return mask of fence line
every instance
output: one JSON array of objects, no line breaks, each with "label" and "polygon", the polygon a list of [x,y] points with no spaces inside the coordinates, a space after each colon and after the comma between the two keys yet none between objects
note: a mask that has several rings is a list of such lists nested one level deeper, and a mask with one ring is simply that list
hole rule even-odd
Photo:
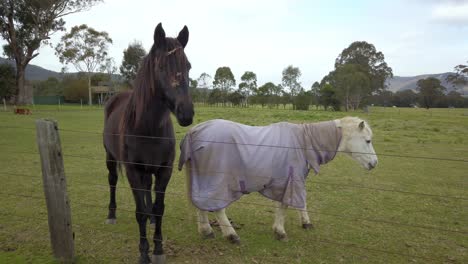
[{"label": "fence line", "polygon": [[[366,189],[378,191],[389,192],[393,192],[405,194],[410,195],[423,196],[448,199],[463,200],[468,201],[468,197],[443,195],[434,194],[417,192],[413,192],[395,189],[388,189],[368,186],[347,184],[335,183],[329,183],[321,181],[311,180],[310,182],[319,184],[328,185],[332,185],[349,188],[353,188]],[[124,164],[129,164],[133,165],[154,167],[161,168],[170,168],[174,169],[174,166],[164,165],[160,165],[144,163],[131,162],[115,160],[103,160],[106,162],[112,162]],[[84,156],[65,154],[63,154],[63,157],[68,157],[77,158],[96,161],[96,159]],[[224,174],[233,174],[228,172],[222,171],[212,171],[200,170],[205,173]],[[25,152],[10,152],[13,153],[33,155],[37,155],[39,153]],[[271,178],[268,176],[257,175],[258,177]],[[22,176],[14,173],[7,173],[10,174],[20,176]],[[296,180],[292,179],[292,181],[299,181],[301,180]]]},{"label": "fence line", "polygon": [[[323,244],[331,244],[336,245],[342,247],[350,247],[367,251],[374,252],[382,254],[393,255],[426,260],[435,261],[445,261],[444,257],[430,258],[421,256],[402,253],[398,252],[379,249],[360,246],[353,243],[346,243],[334,241],[333,240],[316,238],[311,240]],[[120,232],[117,230],[109,231],[101,228],[95,227],[89,227],[89,229],[96,230],[112,235],[116,233],[123,236],[132,237],[131,235]],[[20,218],[23,219],[37,219],[45,221],[48,219],[42,218],[35,216],[35,217],[22,215],[22,216],[8,212],[2,212],[2,214]],[[73,224],[79,228],[88,228],[83,225]],[[140,238],[144,238],[153,240],[153,238],[144,237],[139,235]],[[164,242],[164,238],[163,240],[156,239],[159,241]]]},{"label": "fence line", "polygon": [[[328,216],[332,216],[337,218],[349,221],[364,221],[377,223],[397,226],[401,226],[424,229],[455,233],[464,234],[468,234],[468,230],[466,231],[454,230],[437,227],[422,225],[409,224],[391,221],[376,219],[357,217],[351,217],[343,215],[327,213],[320,212],[316,211],[299,209],[295,208],[287,208],[290,210],[303,211],[314,214],[319,214]],[[268,208],[272,208],[276,209],[276,206],[272,205],[269,205],[253,202],[236,201],[237,204],[243,204],[247,205],[260,206]],[[0,194],[23,197],[28,198],[33,198],[42,199],[42,197],[37,197],[10,193],[0,192]],[[126,188],[139,191],[154,192],[159,192],[145,189],[139,189],[128,187],[122,187],[112,186],[118,188]],[[161,193],[180,196],[185,194],[184,193],[160,192]],[[74,202],[74,203],[88,206],[101,208],[101,206],[86,204],[79,202]],[[136,213],[143,214],[149,216],[162,216],[154,214],[143,212],[134,212]],[[226,201],[223,199],[211,198],[209,199],[217,200]],[[121,210],[131,212],[135,211],[120,209]],[[195,196],[201,198],[207,198],[209,197]],[[98,186],[100,185],[94,184],[92,184]]]},{"label": "fence line", "polygon": [[[309,182],[326,185],[331,185],[349,188],[353,188],[366,189],[378,191],[389,192],[393,192],[405,194],[409,195],[424,196],[438,198],[451,199],[468,201],[468,197],[443,195],[434,194],[417,192],[413,192],[395,189],[388,189],[368,186],[347,184],[335,183],[330,183],[314,180],[312,180]],[[115,160],[105,160],[103,161],[125,164],[163,168],[174,168],[174,166],[149,164],[145,163],[130,162]],[[84,156],[75,155],[63,154],[64,157],[69,157],[78,158],[96,161],[96,159]],[[231,174],[231,173],[223,171],[207,171],[201,170],[205,173],[224,174],[226,173]],[[13,152],[15,153],[35,155],[39,153],[21,152]],[[258,175],[258,177],[269,178],[271,177],[266,176]],[[9,173],[7,174],[18,175],[14,173]],[[291,181],[300,181],[294,179]]]},{"label": "fence line", "polygon": [[[303,147],[287,146],[275,145],[261,144],[245,143],[231,142],[208,140],[193,140],[197,142],[202,142],[218,144],[235,145],[245,146],[260,147],[277,148],[284,149],[303,150],[307,151],[330,152],[339,153],[356,154],[373,155],[390,157],[405,158],[418,159],[431,160],[444,161],[457,162],[468,163],[468,160],[462,159],[445,158],[433,157],[422,156],[406,155],[390,154],[382,153],[376,154],[378,153],[357,152],[343,151],[324,149],[311,148]],[[123,134],[124,137],[133,137],[149,139],[162,140],[181,140],[185,137],[180,138],[176,137],[165,137],[147,136],[141,135]],[[114,133],[104,133],[89,131],[77,130],[63,129],[59,129],[59,131],[71,132],[78,133],[85,133],[89,134],[104,135],[119,136],[122,134]],[[35,130],[32,128],[20,127],[8,126],[0,126],[0,128],[9,128],[24,129],[28,129]]]},{"label": "fence line", "polygon": [[[350,217],[336,214],[322,213],[310,210],[303,210],[308,212],[330,216],[332,216],[338,219],[343,219],[349,221],[364,221],[394,225],[399,227],[401,226],[419,228],[444,232],[448,232],[462,234],[468,234],[468,231],[453,230],[436,227],[421,225],[408,224],[375,219]],[[417,193],[398,190],[391,190],[380,188],[374,188],[366,186],[362,186],[343,184],[339,184],[311,181],[318,184],[325,184],[353,188],[369,189],[381,191],[397,192],[407,194],[462,200],[468,200],[468,198],[464,197],[446,196],[422,193]],[[364,250],[408,257],[417,258],[434,261],[435,259],[389,251],[358,246],[354,244],[318,239],[316,242],[323,243],[329,243],[342,246],[348,246]],[[292,147],[284,146],[261,145],[249,144],[241,144],[229,142],[203,141],[213,143],[228,144],[243,145],[261,147],[270,147],[290,149],[303,149],[307,150],[307,148]],[[447,161],[468,162],[468,160],[452,159],[443,159],[439,158],[408,156],[378,154],[382,156],[388,156],[408,158],[415,158]],[[160,167],[173,168],[173,166],[169,166],[141,163],[113,160],[105,160],[109,162],[114,162],[144,166]],[[0,194],[17,197],[42,199],[43,197],[13,193],[0,192]],[[119,210],[152,216],[161,216],[155,214],[143,212],[136,212],[131,210],[119,208]],[[271,206],[255,203],[248,203],[239,201],[236,203],[275,208],[275,206]],[[90,207],[102,208],[104,207],[80,202],[73,202],[77,204]],[[66,157],[82,158],[96,160],[85,156],[72,155],[63,155]],[[22,154],[31,154],[36,155],[39,153],[19,152]],[[129,135],[125,135],[123,136],[140,137],[145,137],[147,136]],[[148,191],[152,191],[150,190],[134,189],[130,187],[131,190]],[[181,193],[169,193],[173,195],[181,195]],[[323,151],[327,150],[323,150],[310,149],[308,150]],[[210,172],[213,173],[226,173],[224,172]],[[173,140],[177,138],[165,138]],[[180,220],[183,221],[183,219],[172,217]],[[372,154],[370,153],[360,153],[363,154]],[[79,131],[71,131],[75,133]],[[157,137],[149,137],[153,139]],[[438,259],[441,261],[444,259]]]}]

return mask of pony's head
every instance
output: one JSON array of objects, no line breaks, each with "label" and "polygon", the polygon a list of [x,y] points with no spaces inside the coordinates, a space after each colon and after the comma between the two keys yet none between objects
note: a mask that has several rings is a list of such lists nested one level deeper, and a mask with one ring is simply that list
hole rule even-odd
[{"label": "pony's head", "polygon": [[152,65],[149,67],[153,72],[155,80],[151,80],[151,90],[154,95],[162,99],[172,113],[176,116],[178,123],[182,126],[188,126],[192,124],[194,113],[194,109],[191,97],[189,93],[189,73],[191,66],[185,54],[184,49],[187,44],[189,36],[189,32],[186,26],[181,30],[176,38],[167,38],[161,23],[155,27],[154,38],[154,43],[146,60],[142,63],[148,63]]},{"label": "pony's head", "polygon": [[373,147],[372,142],[372,131],[370,127],[367,122],[361,119],[354,117],[347,117],[337,120],[337,124],[342,130],[342,139],[338,151],[347,154],[362,165],[365,168],[369,170],[375,168],[378,162],[377,156]]}]

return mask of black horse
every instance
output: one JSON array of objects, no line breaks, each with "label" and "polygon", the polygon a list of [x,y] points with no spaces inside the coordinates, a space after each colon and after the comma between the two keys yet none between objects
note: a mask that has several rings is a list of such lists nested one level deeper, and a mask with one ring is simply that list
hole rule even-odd
[{"label": "black horse", "polygon": [[[165,263],[165,258],[162,243],[162,232],[161,227],[164,210],[164,200],[166,188],[171,176],[175,152],[175,138],[170,113],[174,113],[180,126],[188,126],[192,124],[194,112],[192,101],[188,91],[190,65],[184,52],[185,47],[188,41],[189,33],[186,25],[180,32],[177,38],[167,38],[160,22],[156,28],[154,34],[154,43],[149,53],[143,60],[134,83],[133,91],[117,94],[108,101],[105,108],[104,143],[107,157],[106,161],[109,172],[110,197],[109,210],[107,223],[116,223],[116,207],[115,194],[118,177],[117,172],[117,163],[123,164],[125,168],[127,177],[133,192],[136,205],[136,219],[139,225],[140,239],[140,263],[149,263],[149,245],[146,233],[146,224],[150,215],[155,226],[154,241],[155,246],[152,258],[152,263]],[[155,200],[153,204],[151,195],[152,175],[155,175]]]}]

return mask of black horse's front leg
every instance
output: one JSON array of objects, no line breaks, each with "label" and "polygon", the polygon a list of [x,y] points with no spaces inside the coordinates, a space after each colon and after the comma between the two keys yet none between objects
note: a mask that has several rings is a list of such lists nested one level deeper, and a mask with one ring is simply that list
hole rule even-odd
[{"label": "black horse's front leg", "polygon": [[147,264],[151,263],[151,261],[148,254],[150,249],[147,237],[146,227],[147,221],[151,213],[152,204],[151,201],[151,175],[143,170],[137,170],[127,169],[127,175],[129,179],[134,197],[136,206],[135,216],[139,227],[140,240],[139,247],[140,254],[139,263],[142,264]]},{"label": "black horse's front leg", "polygon": [[172,173],[172,168],[166,167],[159,169],[156,174],[155,188],[155,202],[152,209],[152,212],[155,218],[155,226],[154,235],[153,239],[155,247],[153,252],[152,261],[153,264],[161,264],[165,263],[165,257],[163,247],[162,222],[165,206],[164,202],[166,189]]}]

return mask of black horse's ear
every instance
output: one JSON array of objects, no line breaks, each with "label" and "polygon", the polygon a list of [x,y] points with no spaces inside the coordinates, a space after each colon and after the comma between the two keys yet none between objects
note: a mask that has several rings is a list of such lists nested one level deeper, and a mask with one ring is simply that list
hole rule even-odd
[{"label": "black horse's ear", "polygon": [[154,43],[157,48],[160,48],[164,46],[165,44],[166,37],[165,32],[163,28],[161,23],[160,23],[156,26],[154,34]]},{"label": "black horse's ear", "polygon": [[361,130],[364,129],[365,125],[365,122],[363,121],[361,121],[359,125],[359,127]]},{"label": "black horse's ear", "polygon": [[180,31],[178,36],[177,39],[184,49],[186,45],[187,45],[189,36],[189,32],[187,26],[183,26],[185,27]]}]

